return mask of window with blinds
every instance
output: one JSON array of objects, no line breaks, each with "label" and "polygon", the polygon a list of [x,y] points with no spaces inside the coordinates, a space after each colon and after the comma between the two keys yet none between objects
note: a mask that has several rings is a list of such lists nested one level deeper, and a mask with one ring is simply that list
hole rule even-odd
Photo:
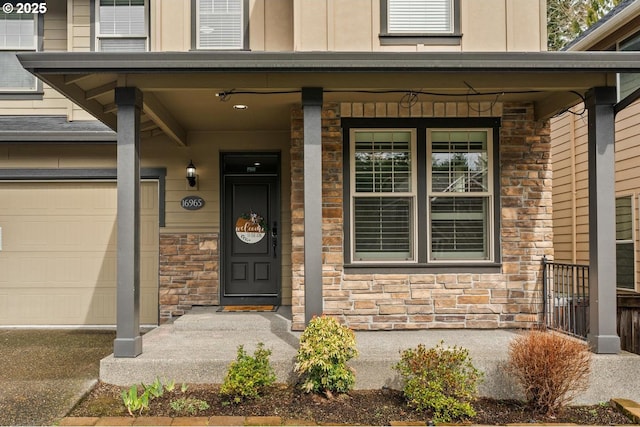
[{"label": "window with blinds", "polygon": [[0,91],[5,92],[28,92],[37,90],[37,81],[35,77],[24,69],[18,60],[16,54],[22,51],[33,51],[37,50],[37,15],[12,13],[8,14],[0,11],[0,68],[2,71],[0,74]]},{"label": "window with blinds", "polygon": [[143,52],[148,49],[147,12],[145,0],[98,0],[98,21],[97,32],[98,50],[106,52]]},{"label": "window with blinds", "polygon": [[430,219],[429,239],[430,240],[430,260],[488,260],[490,255],[490,207],[492,185],[490,181],[489,168],[490,151],[488,130],[456,130],[432,130],[428,132],[428,149],[430,160],[428,167],[428,211]]},{"label": "window with blinds", "polygon": [[632,196],[616,197],[616,265],[617,287],[620,288],[635,290],[635,258],[633,224],[634,224],[633,216],[633,200]]},{"label": "window with blinds", "polygon": [[202,49],[243,49],[245,42],[245,19],[244,0],[198,0],[197,9],[197,48]]},{"label": "window with blinds", "polygon": [[[640,76],[636,73],[618,73],[618,99],[622,100],[633,93],[635,91],[640,88]],[[640,51],[640,33],[636,33],[618,45],[618,50],[623,51],[633,51],[637,52]]]},{"label": "window with blinds", "polygon": [[387,32],[390,34],[446,34],[454,32],[454,4],[453,0],[387,0]]},{"label": "window with blinds", "polygon": [[360,261],[414,261],[414,247],[413,226],[414,210],[413,155],[415,140],[415,132],[411,130],[385,131],[362,131],[353,131],[353,163],[352,186],[355,190],[353,200],[353,226],[354,259]]},{"label": "window with blinds", "polygon": [[349,128],[350,178],[351,262],[430,263],[445,262],[492,261],[494,257],[494,232],[493,215],[494,207],[493,148],[494,128],[489,128],[415,128],[381,129]]}]

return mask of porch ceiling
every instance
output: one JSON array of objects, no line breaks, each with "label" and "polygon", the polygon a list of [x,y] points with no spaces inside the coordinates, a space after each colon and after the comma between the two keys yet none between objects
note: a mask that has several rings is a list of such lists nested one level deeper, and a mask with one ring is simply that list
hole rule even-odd
[{"label": "porch ceiling", "polygon": [[[290,126],[290,108],[300,102],[301,87],[323,87],[325,101],[376,101],[399,102],[410,91],[418,92],[419,101],[526,101],[535,103],[537,118],[544,119],[578,102],[588,89],[599,86],[616,86],[616,72],[640,72],[640,53],[624,52],[452,53],[418,53],[306,52],[284,53],[260,52],[166,52],[131,53],[38,52],[18,54],[23,66],[115,130],[117,109],[114,102],[114,89],[119,86],[136,86],[143,92],[144,107],[141,122],[143,137],[164,133],[181,145],[188,145],[189,132],[204,131],[268,130],[288,130]],[[238,111],[232,107],[236,104],[248,105],[248,110]]]}]

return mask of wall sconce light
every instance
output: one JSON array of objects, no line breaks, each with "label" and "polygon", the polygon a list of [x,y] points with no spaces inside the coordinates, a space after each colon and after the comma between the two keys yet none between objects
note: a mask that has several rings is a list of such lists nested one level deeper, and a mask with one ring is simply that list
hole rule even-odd
[{"label": "wall sconce light", "polygon": [[196,168],[191,160],[190,162],[186,169],[186,178],[190,187],[195,187],[197,182]]}]

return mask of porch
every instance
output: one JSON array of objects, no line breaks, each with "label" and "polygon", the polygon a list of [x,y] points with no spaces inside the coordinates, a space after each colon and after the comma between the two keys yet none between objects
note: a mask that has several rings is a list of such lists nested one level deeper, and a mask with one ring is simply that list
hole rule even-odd
[{"label": "porch", "polygon": [[[526,328],[539,320],[539,258],[550,251],[550,172],[545,119],[583,99],[589,113],[590,215],[591,256],[593,260],[592,295],[600,301],[592,320],[592,343],[599,353],[617,353],[620,348],[613,318],[615,289],[607,285],[616,272],[608,260],[614,246],[612,204],[614,115],[616,108],[614,78],[615,72],[635,72],[640,66],[636,54],[468,53],[423,53],[415,54],[338,52],[248,53],[150,53],[144,54],[40,53],[19,55],[24,67],[117,131],[118,224],[117,273],[117,338],[113,349],[120,358],[134,358],[144,353],[139,330],[139,177],[141,139],[149,151],[177,143],[162,156],[142,160],[170,163],[168,176],[177,183],[183,170],[173,158],[197,159],[198,149],[206,144],[216,160],[221,142],[201,135],[216,132],[265,130],[274,122],[291,134],[289,171],[291,180],[290,223],[280,223],[280,232],[289,231],[291,249],[284,265],[290,274],[293,329],[300,329],[313,315],[332,310],[363,329],[387,329],[389,319],[409,328],[462,327],[470,331],[452,332],[467,337],[481,327],[492,331],[482,343],[495,345],[496,328]],[[347,145],[341,138],[340,120],[348,114],[328,115],[326,105],[369,105],[353,111],[350,117],[439,119],[439,123],[404,124],[395,120],[389,128],[410,129],[406,157],[422,159],[410,173],[421,179],[404,201],[411,246],[402,259],[384,254],[385,263],[354,257],[350,206],[357,195],[350,191],[352,158],[345,155]],[[451,128],[450,118],[463,119],[466,127],[484,129],[488,141],[495,136],[495,159],[486,147],[488,181],[482,196],[481,250],[439,259],[428,244],[427,181],[427,128]],[[163,229],[226,233],[217,217],[198,220],[175,214]],[[256,100],[255,118],[231,121],[214,95],[221,100]],[[145,336],[145,355],[129,364],[155,363],[154,338],[181,331],[180,323]],[[494,105],[509,106],[491,116],[503,123],[473,120],[478,111],[491,111]],[[209,178],[211,206],[223,206],[216,180]],[[405,344],[425,333],[409,332],[400,336]],[[190,340],[202,333],[186,328]],[[175,187],[173,201],[185,195]],[[371,128],[372,124],[358,121],[359,128]],[[406,315],[425,315],[407,322]],[[389,113],[387,105],[403,105]],[[326,153],[335,161],[327,168]],[[229,335],[238,334],[237,321]],[[215,160],[206,165],[215,171]]]},{"label": "porch", "polygon": [[[241,313],[219,313],[216,307],[199,307],[170,323],[152,330],[143,337],[145,351],[136,358],[115,358],[111,355],[101,361],[100,379],[105,382],[123,385],[152,382],[156,377],[188,383],[222,383],[230,361],[235,360],[237,347],[242,344],[250,354],[257,343],[262,342],[272,351],[271,360],[279,382],[295,382],[293,369],[300,333],[291,331],[291,315],[289,307],[280,307],[277,312]],[[516,386],[505,374],[501,366],[507,360],[509,343],[519,332],[515,330],[433,329],[417,331],[356,331],[356,341],[360,355],[349,364],[356,369],[356,389],[373,389],[382,387],[401,388],[399,379],[392,367],[399,359],[400,351],[422,343],[429,347],[437,345],[442,339],[447,346],[460,346],[469,350],[474,365],[485,372],[485,379],[480,388],[480,395],[501,398],[512,398],[519,395]],[[576,403],[594,404],[616,397],[637,400],[640,395],[640,355],[624,352],[615,355],[593,354],[590,388],[577,399]]]}]

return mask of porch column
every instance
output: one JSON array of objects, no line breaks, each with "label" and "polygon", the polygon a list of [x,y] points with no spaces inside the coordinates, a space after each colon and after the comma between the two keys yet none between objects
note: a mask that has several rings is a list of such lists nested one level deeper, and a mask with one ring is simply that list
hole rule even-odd
[{"label": "porch column", "polygon": [[323,283],[322,276],[322,128],[321,120],[323,97],[323,88],[302,88],[302,102],[304,126],[303,146],[304,180],[304,284],[305,306],[305,324],[308,324],[314,315],[321,315],[323,311],[322,287]]},{"label": "porch column", "polygon": [[612,87],[595,87],[587,93],[586,104],[588,111],[588,154],[589,220],[589,299],[590,307],[589,311],[590,329],[587,339],[594,352],[614,354],[620,352],[620,342],[616,328],[616,223],[615,200],[615,126],[614,105],[616,101],[616,89]]},{"label": "porch column", "polygon": [[139,329],[140,319],[140,196],[139,139],[140,141],[139,124],[140,112],[142,104],[142,93],[135,87],[119,87],[114,90],[117,109],[117,333],[114,345],[114,357],[135,357],[142,353],[142,340]]}]

